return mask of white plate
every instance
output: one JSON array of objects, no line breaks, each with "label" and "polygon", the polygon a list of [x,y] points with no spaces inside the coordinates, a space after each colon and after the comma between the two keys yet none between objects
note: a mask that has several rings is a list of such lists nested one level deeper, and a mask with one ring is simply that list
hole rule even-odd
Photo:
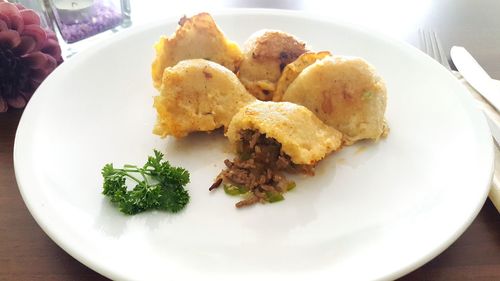
[{"label": "white plate", "polygon": [[[487,125],[466,91],[449,72],[425,55],[410,46],[346,24],[325,21],[290,12],[253,10],[238,10],[215,15],[216,20],[227,36],[241,43],[253,32],[262,28],[280,29],[296,35],[317,50],[330,50],[336,54],[361,56],[373,63],[388,85],[388,106],[386,116],[391,128],[390,137],[377,143],[361,143],[329,157],[319,165],[317,175],[312,178],[298,178],[298,188],[286,195],[286,201],[239,210],[234,207],[236,200],[220,191],[209,193],[207,189],[229,155],[226,140],[219,134],[196,134],[183,140],[161,139],[151,133],[155,118],[151,97],[156,95],[150,76],[150,65],[154,55],[153,46],[161,34],[170,34],[175,30],[177,19],[123,33],[103,45],[82,53],[62,65],[42,85],[24,112],[17,132],[14,154],[16,176],[23,198],[36,221],[54,241],[81,262],[100,273],[113,279],[232,280],[331,280],[396,278],[420,266],[444,250],[467,228],[485,201],[492,172],[493,152]],[[191,173],[190,193],[191,201],[183,213],[175,215],[159,212],[150,212],[134,216],[121,215],[100,193],[102,181],[99,171],[105,163],[143,163],[154,147],[163,151],[172,164],[186,167]]]}]

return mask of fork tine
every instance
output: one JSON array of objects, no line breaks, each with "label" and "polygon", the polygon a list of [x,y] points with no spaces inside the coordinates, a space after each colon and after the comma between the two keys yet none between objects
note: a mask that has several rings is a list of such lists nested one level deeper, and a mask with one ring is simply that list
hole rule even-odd
[{"label": "fork tine", "polygon": [[425,29],[420,29],[419,32],[420,37],[420,41],[422,45],[422,50],[427,54],[433,58],[436,59],[433,47],[432,46],[432,41],[430,40],[429,31]]},{"label": "fork tine", "polygon": [[425,37],[426,37],[425,35],[426,31],[424,29],[420,29],[418,30],[419,38],[420,48],[422,51],[430,56],[431,56],[429,48],[429,46]]},{"label": "fork tine", "polygon": [[443,50],[442,46],[437,35],[434,31],[430,31],[426,29],[419,29],[419,36],[421,44],[421,49],[426,53],[448,69],[451,70],[451,68],[446,55]]},{"label": "fork tine", "polygon": [[437,32],[432,32],[433,37],[437,50],[437,52],[439,56],[439,60],[443,66],[444,65],[447,69],[451,70],[451,68],[446,55],[443,50],[443,48],[439,39],[436,33]]},{"label": "fork tine", "polygon": [[425,39],[424,31],[421,29],[418,30],[419,40],[419,44],[420,48],[424,53],[428,54],[427,45]]}]

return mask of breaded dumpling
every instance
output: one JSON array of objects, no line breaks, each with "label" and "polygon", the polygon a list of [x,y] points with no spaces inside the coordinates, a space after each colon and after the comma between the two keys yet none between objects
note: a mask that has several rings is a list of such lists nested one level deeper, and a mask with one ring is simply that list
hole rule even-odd
[{"label": "breaded dumpling", "polygon": [[311,111],[304,107],[299,105],[287,102],[270,102],[255,101],[242,108],[233,118],[229,125],[226,135],[231,143],[236,146],[242,137],[242,132],[247,131],[255,131],[261,134],[265,134],[267,138],[272,138],[281,144],[281,150],[290,157],[291,161],[295,164],[301,164],[310,165],[314,164],[325,157],[329,153],[339,148],[341,144],[342,134],[335,129],[325,124],[314,115]]},{"label": "breaded dumpling", "polygon": [[201,13],[190,18],[184,17],[180,19],[179,26],[174,34],[170,37],[162,36],[159,41],[155,45],[156,57],[152,65],[152,75],[155,88],[160,89],[163,72],[166,67],[173,66],[182,60],[199,58],[214,61],[224,66],[235,73],[242,58],[242,53],[239,46],[234,42],[228,40],[208,13]]},{"label": "breaded dumpling", "polygon": [[325,58],[323,57],[331,56],[331,53],[327,51],[323,51],[321,52],[307,52],[301,55],[294,61],[288,64],[284,69],[277,83],[276,89],[273,96],[273,101],[281,101],[283,97],[284,93],[288,87],[302,71],[308,66],[312,64],[318,60]]},{"label": "breaded dumpling", "polygon": [[282,31],[268,30],[262,30],[253,34],[246,42],[244,46],[244,56],[238,72],[238,76],[249,92],[261,100],[271,100],[276,87],[276,83],[280,77],[282,72],[286,65],[294,61],[302,54],[307,51],[304,43],[293,36]]},{"label": "breaded dumpling", "polygon": [[233,195],[242,195],[243,199],[235,204],[237,208],[249,206],[258,202],[265,203],[271,203],[278,202],[284,199],[284,194],[295,187],[295,182],[287,180],[286,173],[300,173],[312,176],[317,162],[333,151],[341,148],[342,134],[334,128],[326,125],[305,107],[288,102],[256,101],[242,108],[233,118],[229,125],[226,135],[238,154],[234,160],[225,159],[224,163],[226,167],[217,177],[208,190],[213,190],[222,184],[226,193]]},{"label": "breaded dumpling", "polygon": [[289,86],[284,95],[282,100],[304,105],[312,111],[324,122],[340,131],[344,134],[344,141],[346,145],[362,139],[377,139],[388,132],[384,117],[386,106],[386,90],[385,83],[372,66],[361,58],[351,57],[334,56],[324,58],[305,68]]},{"label": "breaded dumpling", "polygon": [[183,60],[172,67],[166,68],[163,76],[160,96],[154,97],[154,106],[158,112],[154,133],[163,137],[167,135],[178,137],[183,137],[191,132],[200,131],[210,131],[222,127],[227,127],[234,114],[247,104],[255,100],[253,96],[249,94],[233,72],[216,63],[201,59]]}]

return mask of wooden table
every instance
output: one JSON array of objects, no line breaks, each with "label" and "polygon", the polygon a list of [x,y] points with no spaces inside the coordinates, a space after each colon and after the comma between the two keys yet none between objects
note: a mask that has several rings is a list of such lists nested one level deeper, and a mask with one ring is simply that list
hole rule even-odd
[{"label": "wooden table", "polygon": [[[329,2],[328,8],[336,10],[333,14],[348,20],[358,21],[368,25],[371,20],[376,28],[395,33],[401,36],[411,29],[415,30],[420,26],[427,26],[437,31],[446,49],[455,44],[465,46],[487,70],[493,78],[500,79],[500,0],[485,0],[475,1],[461,0],[425,1],[421,0],[413,6],[405,1],[365,1],[376,2],[378,6],[368,7],[372,14],[363,12],[361,1],[350,1],[350,6],[340,1]],[[0,114],[0,280],[107,280],[78,262],[51,241],[39,227],[29,213],[19,193],[14,174],[12,156],[16,127],[22,114],[22,110],[12,110]],[[488,199],[477,217],[461,237],[440,255],[422,267],[400,279],[402,280],[500,280],[500,215]],[[285,8],[315,12],[323,12],[328,9],[319,8],[319,1],[276,1],[270,2],[254,0],[241,0],[239,1],[223,1],[218,6],[243,7]],[[132,9],[139,15],[147,15],[151,6],[140,6],[138,1],[132,1]],[[203,8],[211,1],[181,1],[185,7],[192,6]],[[163,10],[181,14],[185,11],[170,8]],[[382,11],[386,12],[379,18],[385,18],[386,23],[377,21],[378,15]],[[159,12],[153,13],[152,17],[161,15],[161,8]],[[406,31],[394,27],[405,25]],[[413,16],[414,23],[407,20]]]}]

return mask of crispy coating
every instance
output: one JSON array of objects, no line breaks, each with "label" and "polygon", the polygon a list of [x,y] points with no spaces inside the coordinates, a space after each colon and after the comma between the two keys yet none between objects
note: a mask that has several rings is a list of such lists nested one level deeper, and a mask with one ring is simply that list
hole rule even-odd
[{"label": "crispy coating", "polygon": [[246,42],[244,46],[244,51],[243,60],[240,65],[238,76],[249,92],[261,100],[272,100],[274,92],[276,88],[276,83],[280,77],[282,72],[286,65],[292,62],[302,54],[307,51],[304,43],[293,36],[282,31],[268,30],[262,30],[253,34]]},{"label": "crispy coating", "polygon": [[285,92],[288,87],[293,81],[300,73],[304,69],[318,60],[325,58],[323,57],[331,56],[331,53],[327,51],[320,52],[307,52],[301,55],[294,61],[288,64],[284,69],[277,83],[276,89],[273,96],[273,101],[281,101]]},{"label": "crispy coating", "polygon": [[327,124],[342,132],[344,136],[344,143],[349,144],[362,139],[376,139],[387,134],[388,130],[384,117],[386,105],[386,87],[384,82],[371,65],[361,58],[351,57],[333,56],[317,61],[303,70],[289,86],[284,95],[283,100],[303,105],[312,111]]},{"label": "crispy coating", "polygon": [[183,17],[179,22],[179,26],[174,34],[170,37],[162,36],[155,46],[156,53],[156,57],[152,65],[152,77],[154,82],[154,86],[159,89],[161,85],[161,81],[164,69],[167,67],[173,66],[182,60],[199,58],[213,61],[219,63],[235,73],[242,58],[242,53],[240,47],[234,42],[228,40],[208,13],[201,13],[190,18]]},{"label": "crispy coating", "polygon": [[341,144],[342,134],[335,129],[325,124],[319,119],[308,109],[299,105],[287,102],[271,102],[255,101],[242,108],[233,118],[229,125],[226,135],[231,143],[236,148],[241,137],[240,131],[249,130],[257,131],[265,135],[269,138],[273,138],[282,145],[282,151],[291,158],[292,162],[296,164],[301,164],[312,165],[324,158],[327,154],[340,148]]},{"label": "crispy coating", "polygon": [[255,100],[253,96],[249,94],[233,72],[216,63],[201,59],[183,60],[174,66],[165,69],[162,81],[161,92],[159,96],[154,97],[154,106],[157,111],[157,121],[153,132],[163,137],[170,135],[177,137],[183,137],[194,131],[210,131],[222,127],[227,127],[234,114],[247,104]]}]

